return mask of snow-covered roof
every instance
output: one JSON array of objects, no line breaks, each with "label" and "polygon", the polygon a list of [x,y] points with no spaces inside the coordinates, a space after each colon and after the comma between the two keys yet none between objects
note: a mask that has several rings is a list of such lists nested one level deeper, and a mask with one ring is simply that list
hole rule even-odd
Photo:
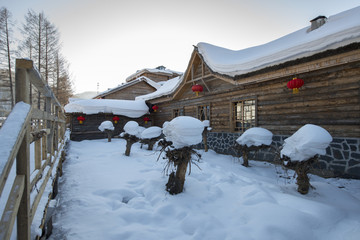
[{"label": "snow-covered roof", "polygon": [[114,88],[112,88],[98,94],[99,95],[94,96],[94,98],[97,98],[108,95],[109,94],[134,85],[140,82],[145,82],[149,84],[151,86],[156,89],[159,89],[161,85],[162,84],[157,83],[154,81],[144,76],[142,76],[130,82],[124,83],[123,83]]},{"label": "snow-covered roof", "polygon": [[147,72],[153,73],[157,73],[161,74],[170,75],[170,76],[174,74],[178,75],[182,75],[184,73],[168,69],[156,68],[155,69],[149,68],[145,68],[141,70],[139,70],[135,73],[126,78],[126,82],[130,81],[131,79],[136,78]]},{"label": "snow-covered roof", "polygon": [[79,100],[71,99],[70,103],[64,107],[66,113],[82,113],[87,114],[110,113],[125,116],[132,118],[137,118],[142,116],[148,113],[149,109],[144,100],[125,100],[103,99],[95,99]]},{"label": "snow-covered roof", "polygon": [[273,41],[266,44],[253,47],[237,51],[226,49],[202,42],[197,44],[198,51],[202,56],[207,65],[215,72],[232,77],[251,72],[267,67],[273,66],[282,63],[316,54],[327,50],[334,49],[351,44],[351,43],[360,42],[360,7],[354,8],[329,17],[324,25],[312,31],[308,31],[309,27],[304,28]]},{"label": "snow-covered roof", "polygon": [[180,84],[183,78],[183,74],[181,77],[179,76],[169,80],[163,83],[163,85],[156,91],[155,92],[144,95],[138,96],[134,99],[139,100],[148,100],[164,96],[171,94],[175,91]]}]

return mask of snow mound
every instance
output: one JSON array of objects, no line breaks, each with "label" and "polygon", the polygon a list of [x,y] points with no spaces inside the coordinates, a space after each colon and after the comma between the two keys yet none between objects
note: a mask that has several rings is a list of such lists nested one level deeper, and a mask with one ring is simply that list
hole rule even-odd
[{"label": "snow mound", "polygon": [[160,136],[162,132],[162,128],[155,126],[151,126],[153,127],[150,127],[144,130],[141,134],[141,139],[148,139],[155,138]]},{"label": "snow mound", "polygon": [[114,127],[112,122],[110,121],[103,121],[98,128],[99,130],[103,132],[103,131],[108,130],[114,130]]},{"label": "snow mound", "polygon": [[245,145],[249,147],[252,146],[271,145],[273,134],[268,130],[264,128],[258,127],[254,127],[245,131],[236,141],[239,145]]},{"label": "snow mound", "polygon": [[139,124],[137,122],[133,121],[128,121],[124,126],[124,131],[130,135],[134,135],[134,136],[138,135],[139,131]]},{"label": "snow mound", "polygon": [[195,118],[187,116],[179,116],[174,119],[164,126],[163,131],[167,141],[172,141],[175,148],[180,148],[197,144],[202,141],[202,133],[204,129],[204,124],[199,120]]},{"label": "snow mound", "polygon": [[293,161],[304,161],[318,154],[323,156],[326,152],[326,149],[332,141],[332,137],[327,130],[319,126],[311,124],[306,124],[297,131],[291,136],[284,141],[283,149],[281,151],[281,158],[284,155],[288,157]]}]

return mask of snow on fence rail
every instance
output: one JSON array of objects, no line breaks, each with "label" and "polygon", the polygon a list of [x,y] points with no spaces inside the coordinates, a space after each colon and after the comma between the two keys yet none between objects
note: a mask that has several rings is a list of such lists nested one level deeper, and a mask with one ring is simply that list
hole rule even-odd
[{"label": "snow on fence rail", "polygon": [[[58,159],[60,151],[65,143],[64,139],[65,131],[65,116],[60,104],[49,87],[41,77],[40,73],[33,67],[33,61],[24,59],[16,59],[15,83],[16,93],[16,104],[0,130],[0,202],[4,199],[7,201],[3,211],[0,223],[0,239],[10,239],[15,222],[17,220],[17,239],[24,239],[29,240],[31,236],[31,226],[40,201],[55,166],[57,167],[59,163]],[[32,108],[30,100],[30,84],[43,96],[44,106],[45,110]],[[9,183],[11,170],[14,164],[16,158],[16,174],[13,184]],[[33,158],[30,157],[30,145],[33,141],[35,150]],[[30,159],[34,161],[35,170],[31,175],[30,170]],[[4,197],[3,194],[4,187],[9,185],[11,189]],[[30,191],[38,183],[40,186],[37,191]],[[44,225],[44,217],[40,222]],[[46,209],[45,205],[44,216],[46,215]]]}]

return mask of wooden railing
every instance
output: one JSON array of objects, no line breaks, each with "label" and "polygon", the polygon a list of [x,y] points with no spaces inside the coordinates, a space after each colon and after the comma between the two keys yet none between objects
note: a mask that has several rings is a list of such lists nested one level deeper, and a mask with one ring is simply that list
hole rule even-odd
[{"label": "wooden railing", "polygon": [[[2,215],[0,225],[0,240],[10,239],[16,219],[17,223],[17,239],[24,239],[29,240],[31,235],[30,228],[39,203],[50,178],[55,178],[52,174],[54,166],[58,166],[59,162],[60,150],[63,148],[65,131],[65,116],[61,106],[48,85],[44,81],[38,71],[35,69],[31,60],[17,59],[15,76],[16,104],[6,120],[0,130],[0,198],[8,198]],[[40,92],[44,110],[33,107],[30,101],[30,86]],[[5,196],[1,196],[5,186],[10,177],[10,173],[15,161],[16,158],[16,174],[9,193]],[[37,183],[36,195],[31,201],[30,197],[31,191]],[[34,156],[30,156],[30,145],[33,141],[34,147]],[[32,158],[34,162],[34,171],[30,172],[30,161]],[[46,207],[44,213],[46,216]]]}]

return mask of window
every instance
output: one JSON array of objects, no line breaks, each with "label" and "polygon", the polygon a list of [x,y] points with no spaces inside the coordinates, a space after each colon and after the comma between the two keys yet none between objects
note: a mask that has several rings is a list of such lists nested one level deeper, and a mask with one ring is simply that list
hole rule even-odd
[{"label": "window", "polygon": [[246,100],[240,101],[233,103],[233,114],[234,130],[237,131],[243,132],[248,129],[252,127],[256,126],[256,100],[254,99],[249,99],[251,100]]},{"label": "window", "polygon": [[202,121],[206,120],[210,120],[210,105],[205,105],[201,106],[198,106],[197,111],[197,118]]},{"label": "window", "polygon": [[173,112],[173,118],[180,116],[184,116],[185,115],[184,110],[185,109],[181,108],[179,109],[174,109]]}]

